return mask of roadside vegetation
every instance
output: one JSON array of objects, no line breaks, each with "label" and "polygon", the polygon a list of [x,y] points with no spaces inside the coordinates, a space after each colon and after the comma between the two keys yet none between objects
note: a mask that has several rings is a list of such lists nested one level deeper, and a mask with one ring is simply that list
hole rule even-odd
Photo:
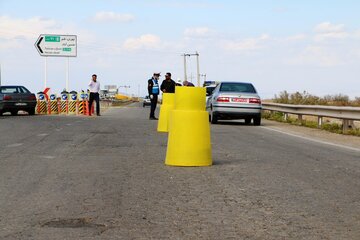
[{"label": "roadside vegetation", "polygon": [[273,102],[276,103],[288,104],[307,105],[316,105],[339,106],[349,106],[360,107],[360,97],[356,97],[352,101],[348,96],[343,94],[327,95],[323,97],[319,97],[311,94],[305,91],[301,93],[302,92],[289,93],[285,90],[274,96]]},{"label": "roadside vegetation", "polygon": [[[271,102],[278,103],[286,104],[303,105],[315,105],[338,106],[345,106],[360,107],[360,97],[356,97],[352,100],[346,95],[341,94],[331,95],[327,95],[323,97],[319,97],[311,94],[305,91],[301,93],[300,92],[292,93],[288,93],[286,90],[277,94]],[[313,128],[318,128],[317,121],[310,117],[304,116],[301,122],[296,115],[289,115],[285,121],[284,113],[278,112],[263,111],[262,117],[266,119],[281,122]],[[360,136],[360,128],[351,129],[345,133],[343,133],[342,127],[342,123],[335,121],[330,120],[332,119],[327,119],[322,123],[321,129],[334,133],[352,135],[356,136]]]}]

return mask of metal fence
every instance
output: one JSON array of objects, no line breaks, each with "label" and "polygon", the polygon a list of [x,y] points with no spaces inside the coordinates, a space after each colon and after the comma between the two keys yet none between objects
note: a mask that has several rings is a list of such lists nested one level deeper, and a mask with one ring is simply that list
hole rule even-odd
[{"label": "metal fence", "polygon": [[323,118],[326,117],[338,119],[342,120],[343,124],[343,131],[345,132],[355,127],[353,120],[360,121],[360,107],[343,107],[331,106],[309,105],[295,105],[289,104],[267,103],[262,103],[263,110],[273,112],[279,112],[284,113],[284,120],[288,120],[288,114],[293,114],[298,115],[299,122],[302,122],[304,115],[316,116],[318,119],[318,127],[320,128],[323,123]]}]

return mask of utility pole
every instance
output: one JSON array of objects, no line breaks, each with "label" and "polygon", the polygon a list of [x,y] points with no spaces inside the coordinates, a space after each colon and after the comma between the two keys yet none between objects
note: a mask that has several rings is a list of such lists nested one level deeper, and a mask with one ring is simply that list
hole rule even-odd
[{"label": "utility pole", "polygon": [[184,54],[183,57],[184,55],[184,81],[187,81],[187,77],[186,64],[186,56],[188,55]]},{"label": "utility pole", "polygon": [[186,63],[186,57],[196,56],[197,60],[197,85],[199,88],[200,84],[200,78],[199,61],[199,53],[197,52],[194,54],[188,54],[184,53],[182,56],[184,57],[184,78],[185,82],[187,80]]},{"label": "utility pole", "polygon": [[200,74],[201,77],[204,77],[204,82],[206,82],[206,74]]},{"label": "utility pole", "polygon": [[200,53],[196,52],[197,66],[197,86],[200,87],[200,77],[199,62],[199,54]]}]

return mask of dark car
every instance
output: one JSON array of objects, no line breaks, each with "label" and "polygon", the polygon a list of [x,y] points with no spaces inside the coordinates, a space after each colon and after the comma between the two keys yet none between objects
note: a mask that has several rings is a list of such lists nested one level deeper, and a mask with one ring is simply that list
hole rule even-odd
[{"label": "dark car", "polygon": [[36,102],[36,98],[35,94],[31,93],[28,89],[22,86],[0,86],[0,115],[1,115],[6,112],[10,112],[13,115],[17,115],[18,111],[20,110],[25,111],[29,113],[29,115],[33,115],[35,114]]}]

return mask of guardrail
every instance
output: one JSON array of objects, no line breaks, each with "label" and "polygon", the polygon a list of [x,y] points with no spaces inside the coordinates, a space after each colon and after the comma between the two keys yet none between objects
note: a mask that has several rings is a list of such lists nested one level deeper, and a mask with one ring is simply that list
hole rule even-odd
[{"label": "guardrail", "polygon": [[360,107],[342,107],[332,106],[310,105],[295,105],[289,104],[267,103],[262,103],[263,110],[274,112],[280,112],[284,113],[284,120],[288,120],[288,114],[293,114],[298,115],[298,119],[301,123],[303,119],[303,115],[318,116],[318,127],[320,128],[323,123],[323,117],[335,118],[336,119],[341,119],[343,123],[343,133],[355,127],[354,120],[360,120]]}]

